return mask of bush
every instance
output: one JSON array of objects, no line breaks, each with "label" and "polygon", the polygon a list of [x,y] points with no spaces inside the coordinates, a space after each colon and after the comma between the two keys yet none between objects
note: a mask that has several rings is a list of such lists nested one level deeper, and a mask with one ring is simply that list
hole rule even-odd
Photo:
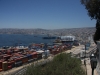
[{"label": "bush", "polygon": [[44,66],[38,66],[34,67],[34,65],[32,65],[29,67],[27,67],[27,71],[26,71],[25,75],[85,75],[85,73],[81,67],[81,63],[80,59],[76,58],[73,58],[69,55],[71,54],[67,54],[63,53],[61,54],[60,54],[55,57],[54,57],[53,61],[52,61],[48,63]]}]

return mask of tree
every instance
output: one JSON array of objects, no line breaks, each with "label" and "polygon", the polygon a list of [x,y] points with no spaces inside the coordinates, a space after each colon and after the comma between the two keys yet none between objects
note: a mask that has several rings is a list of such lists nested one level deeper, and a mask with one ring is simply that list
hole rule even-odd
[{"label": "tree", "polygon": [[95,19],[96,21],[96,31],[94,35],[94,40],[97,45],[96,41],[100,40],[100,0],[81,0],[81,2],[85,7],[88,12],[88,15],[92,18],[90,19]]}]

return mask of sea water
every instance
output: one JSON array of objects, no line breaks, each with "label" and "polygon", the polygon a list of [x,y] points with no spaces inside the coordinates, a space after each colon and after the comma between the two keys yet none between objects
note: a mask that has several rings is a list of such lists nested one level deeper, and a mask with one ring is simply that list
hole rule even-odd
[{"label": "sea water", "polygon": [[17,43],[22,43],[22,44],[27,46],[32,43],[51,43],[52,44],[55,39],[43,39],[43,37],[47,36],[45,35],[36,35],[22,34],[0,34],[0,47],[5,46],[13,46]]}]

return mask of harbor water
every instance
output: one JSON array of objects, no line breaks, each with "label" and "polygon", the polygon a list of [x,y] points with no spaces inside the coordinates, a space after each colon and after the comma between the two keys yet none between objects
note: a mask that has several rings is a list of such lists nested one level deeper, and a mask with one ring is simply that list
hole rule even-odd
[{"label": "harbor water", "polygon": [[43,37],[47,36],[45,35],[36,35],[22,34],[0,34],[0,47],[5,46],[14,46],[18,43],[22,43],[23,45],[27,46],[32,43],[48,43],[52,44],[55,39],[43,39]]}]

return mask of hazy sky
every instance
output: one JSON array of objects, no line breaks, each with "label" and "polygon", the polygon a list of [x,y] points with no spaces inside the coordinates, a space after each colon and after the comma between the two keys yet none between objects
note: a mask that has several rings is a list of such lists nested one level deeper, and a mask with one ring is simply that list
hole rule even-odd
[{"label": "hazy sky", "polygon": [[84,6],[82,4],[81,6],[80,0],[0,0],[0,28],[35,28],[52,29],[68,28],[72,28],[89,27],[95,27],[95,20],[91,20],[89,16],[88,17],[87,12]]}]

